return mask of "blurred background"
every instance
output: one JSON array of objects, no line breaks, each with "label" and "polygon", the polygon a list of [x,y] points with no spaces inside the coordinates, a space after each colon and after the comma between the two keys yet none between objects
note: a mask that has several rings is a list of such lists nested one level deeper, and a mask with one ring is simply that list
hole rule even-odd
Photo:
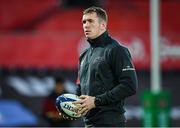
[{"label": "blurred background", "polygon": [[[102,7],[107,11],[109,17],[108,28],[109,33],[122,44],[128,47],[132,55],[134,63],[136,68],[139,81],[139,88],[136,95],[127,99],[125,105],[127,122],[127,126],[143,126],[145,122],[143,117],[148,116],[143,112],[151,112],[151,108],[143,105],[142,96],[145,90],[150,90],[151,80],[151,56],[150,33],[150,0],[0,0],[0,126],[84,126],[81,119],[74,121],[65,121],[58,116],[54,104],[55,98],[62,93],[67,92],[74,93],[76,88],[75,82],[77,77],[78,57],[81,52],[89,46],[83,34],[81,21],[82,17],[82,11],[86,8],[94,5]],[[169,122],[167,126],[180,126],[180,63],[180,0],[160,0],[160,55],[162,90],[168,90],[171,98],[164,97],[168,100],[167,115],[162,120]],[[161,102],[162,107],[164,102]],[[152,120],[149,117],[148,121]]]}]

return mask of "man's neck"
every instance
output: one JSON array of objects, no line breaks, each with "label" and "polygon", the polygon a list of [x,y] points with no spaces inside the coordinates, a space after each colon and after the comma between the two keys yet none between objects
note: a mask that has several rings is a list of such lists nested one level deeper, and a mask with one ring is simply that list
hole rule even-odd
[{"label": "man's neck", "polygon": [[106,30],[102,30],[99,34],[99,35],[94,38],[88,38],[88,40],[93,40],[97,38],[103,34]]}]

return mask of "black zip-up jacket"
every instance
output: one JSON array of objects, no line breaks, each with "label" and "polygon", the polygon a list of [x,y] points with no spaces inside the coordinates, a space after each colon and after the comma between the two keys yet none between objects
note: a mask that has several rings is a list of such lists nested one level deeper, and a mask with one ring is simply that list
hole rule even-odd
[{"label": "black zip-up jacket", "polygon": [[77,93],[79,95],[86,95],[98,97],[101,101],[99,105],[89,111],[85,117],[85,123],[88,124],[117,124],[124,121],[120,116],[125,112],[123,108],[124,104],[124,100],[125,98],[135,94],[137,89],[137,78],[134,66],[133,66],[130,53],[129,53],[128,49],[120,45],[117,41],[113,39],[109,36],[107,31],[95,39],[91,40],[88,40],[90,47],[83,52],[80,56],[79,71],[79,76],[80,84]]}]

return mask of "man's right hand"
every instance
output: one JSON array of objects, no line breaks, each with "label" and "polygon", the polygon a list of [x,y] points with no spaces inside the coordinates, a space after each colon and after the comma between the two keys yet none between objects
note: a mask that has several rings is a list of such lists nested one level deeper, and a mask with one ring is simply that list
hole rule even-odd
[{"label": "man's right hand", "polygon": [[64,115],[63,113],[59,113],[59,114],[63,119],[70,120],[76,120],[76,119],[69,116]]}]

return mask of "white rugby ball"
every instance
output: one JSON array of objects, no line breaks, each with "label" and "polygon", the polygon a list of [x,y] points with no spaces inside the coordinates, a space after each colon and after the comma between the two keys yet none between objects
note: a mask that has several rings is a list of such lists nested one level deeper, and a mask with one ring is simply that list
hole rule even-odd
[{"label": "white rugby ball", "polygon": [[56,107],[58,110],[59,111],[64,114],[73,118],[80,118],[81,116],[77,114],[78,110],[75,110],[72,108],[76,107],[73,103],[74,101],[79,100],[79,97],[77,95],[73,94],[63,94],[59,96],[56,98]]}]

